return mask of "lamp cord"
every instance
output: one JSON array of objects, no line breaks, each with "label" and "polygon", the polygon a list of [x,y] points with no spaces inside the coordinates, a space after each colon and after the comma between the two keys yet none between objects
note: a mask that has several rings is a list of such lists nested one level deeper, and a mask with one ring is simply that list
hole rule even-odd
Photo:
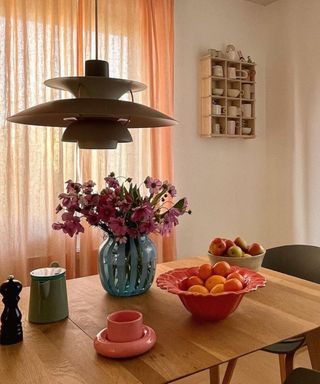
[{"label": "lamp cord", "polygon": [[134,102],[134,99],[132,90],[131,89],[129,90],[131,97],[131,102]]},{"label": "lamp cord", "polygon": [[98,0],[95,0],[95,52],[96,60],[98,60]]},{"label": "lamp cord", "polygon": [[[132,104],[134,102],[134,98],[132,90],[130,88],[129,92],[131,96],[131,100]],[[128,118],[124,125],[126,127],[128,126],[131,120],[131,118]]]}]

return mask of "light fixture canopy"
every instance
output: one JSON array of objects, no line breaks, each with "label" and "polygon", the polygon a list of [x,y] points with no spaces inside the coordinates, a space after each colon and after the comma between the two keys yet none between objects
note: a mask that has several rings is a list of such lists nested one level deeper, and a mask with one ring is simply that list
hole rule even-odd
[{"label": "light fixture canopy", "polygon": [[[85,76],[67,77],[60,77],[47,80],[43,83],[48,87],[69,92],[74,96],[74,98],[57,100],[43,103],[27,109],[7,118],[8,121],[21,124],[57,127],[67,127],[62,136],[62,141],[71,142],[77,142],[80,148],[93,149],[115,149],[118,143],[132,142],[132,138],[128,128],[138,128],[172,126],[177,122],[169,116],[149,107],[133,102],[133,92],[138,92],[146,89],[146,85],[139,82],[123,79],[109,77],[109,67],[108,62],[97,59],[98,36],[97,13],[97,0],[95,0],[96,53],[96,59],[85,61]],[[126,93],[130,93],[131,101],[118,100]]]}]

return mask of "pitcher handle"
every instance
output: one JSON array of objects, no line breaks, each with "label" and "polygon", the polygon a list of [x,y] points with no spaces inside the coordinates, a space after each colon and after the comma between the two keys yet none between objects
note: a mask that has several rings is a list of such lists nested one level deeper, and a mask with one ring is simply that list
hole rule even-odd
[{"label": "pitcher handle", "polygon": [[57,261],[53,261],[52,263],[51,261],[50,267],[60,267],[59,263]]},{"label": "pitcher handle", "polygon": [[249,75],[248,71],[246,70],[236,70],[236,73],[239,73],[239,75],[237,75],[237,78],[244,79],[248,79]]}]

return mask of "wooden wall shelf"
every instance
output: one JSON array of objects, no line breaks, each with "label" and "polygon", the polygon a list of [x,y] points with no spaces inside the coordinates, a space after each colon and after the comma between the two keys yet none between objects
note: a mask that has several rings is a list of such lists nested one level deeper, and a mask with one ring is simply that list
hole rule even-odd
[{"label": "wooden wall shelf", "polygon": [[[255,86],[256,64],[240,61],[235,61],[227,59],[215,57],[209,53],[201,57],[200,65],[201,89],[201,116],[200,135],[204,137],[225,138],[237,138],[250,139],[255,138],[256,134],[255,113]],[[220,109],[221,106],[221,112],[217,114],[216,108]],[[233,93],[239,93],[236,97]],[[215,105],[219,107],[212,107]]]}]

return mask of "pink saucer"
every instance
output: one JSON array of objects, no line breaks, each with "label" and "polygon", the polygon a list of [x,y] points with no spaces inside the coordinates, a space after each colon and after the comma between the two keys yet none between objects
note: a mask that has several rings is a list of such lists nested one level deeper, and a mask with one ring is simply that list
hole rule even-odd
[{"label": "pink saucer", "polygon": [[153,329],[143,324],[143,336],[139,339],[134,341],[126,342],[115,342],[108,340],[108,331],[106,327],[98,333],[94,341],[94,347],[98,353],[104,356],[114,358],[123,358],[136,356],[144,353],[151,349],[154,345],[156,341],[156,335]]}]

